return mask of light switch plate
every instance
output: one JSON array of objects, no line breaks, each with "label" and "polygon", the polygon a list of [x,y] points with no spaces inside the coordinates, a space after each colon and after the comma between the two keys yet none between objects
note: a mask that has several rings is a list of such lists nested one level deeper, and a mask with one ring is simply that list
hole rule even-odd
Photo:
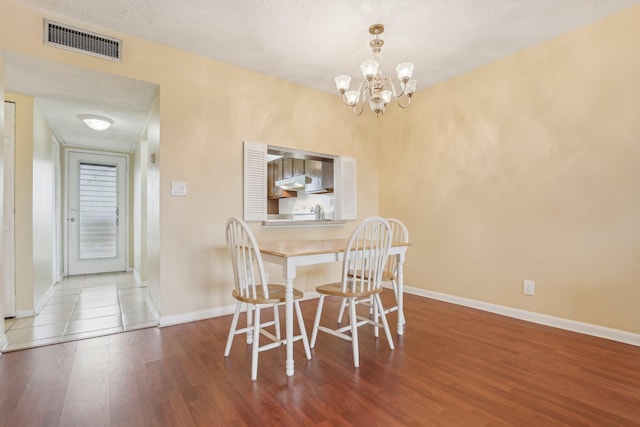
[{"label": "light switch plate", "polygon": [[187,192],[187,186],[186,182],[176,181],[172,181],[171,184],[171,195],[176,196],[186,196]]},{"label": "light switch plate", "polygon": [[524,280],[523,283],[523,292],[525,295],[532,296],[535,294],[535,282],[531,280]]}]

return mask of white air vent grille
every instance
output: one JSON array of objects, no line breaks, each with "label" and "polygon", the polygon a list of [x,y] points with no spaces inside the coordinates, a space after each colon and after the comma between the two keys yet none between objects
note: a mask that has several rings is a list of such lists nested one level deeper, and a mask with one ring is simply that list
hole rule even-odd
[{"label": "white air vent grille", "polygon": [[102,35],[75,28],[44,19],[44,36],[45,44],[106,59],[122,62],[122,41]]}]

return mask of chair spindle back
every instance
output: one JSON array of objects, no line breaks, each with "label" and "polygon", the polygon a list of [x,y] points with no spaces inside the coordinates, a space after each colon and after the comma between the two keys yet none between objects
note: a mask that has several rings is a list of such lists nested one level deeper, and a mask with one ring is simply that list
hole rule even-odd
[{"label": "chair spindle back", "polygon": [[[391,242],[402,242],[406,243],[409,242],[409,236],[407,228],[404,223],[397,219],[391,218],[386,218],[389,224],[391,229]],[[397,272],[397,257],[393,256],[388,258],[384,270],[386,272],[390,272],[395,279]]]},{"label": "chair spindle back", "polygon": [[382,275],[391,243],[391,231],[389,223],[382,217],[372,217],[363,221],[352,234],[345,249],[342,274],[343,275],[342,286],[343,292],[358,292],[367,291],[378,288],[381,284]]},{"label": "chair spindle back", "polygon": [[250,298],[255,298],[260,297],[269,298],[269,294],[265,276],[263,263],[259,248],[254,236],[247,224],[238,218],[229,218],[226,223],[225,227],[226,233],[227,247],[231,256],[235,282],[235,288],[237,293],[242,296]]}]

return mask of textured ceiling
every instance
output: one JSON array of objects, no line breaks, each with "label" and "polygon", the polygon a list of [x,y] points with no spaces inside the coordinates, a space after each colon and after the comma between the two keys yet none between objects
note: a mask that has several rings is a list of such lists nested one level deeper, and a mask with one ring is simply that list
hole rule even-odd
[{"label": "textured ceiling", "polygon": [[[403,61],[413,61],[419,90],[600,19],[625,8],[640,4],[640,0],[325,0],[108,0],[20,0],[21,3],[103,27],[105,35],[110,35],[109,29],[133,35],[331,93],[335,92],[333,77],[341,73],[359,77],[359,63],[370,55],[368,27],[375,22],[384,24],[383,71],[391,75],[396,64]],[[105,94],[104,100],[109,102],[109,94]]]},{"label": "textured ceiling", "polygon": [[[44,115],[58,138],[67,146],[123,152],[132,152],[144,129],[151,103],[158,89],[157,85],[66,65],[24,55],[0,51],[6,59],[6,87],[8,91],[35,97]],[[78,117],[82,114],[94,114],[110,117],[113,121],[112,127],[104,131],[94,131],[85,126]]]}]

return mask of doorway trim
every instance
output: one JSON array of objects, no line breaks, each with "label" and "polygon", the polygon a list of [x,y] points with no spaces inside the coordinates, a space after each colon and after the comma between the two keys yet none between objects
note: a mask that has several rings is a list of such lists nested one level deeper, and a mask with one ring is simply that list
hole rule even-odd
[{"label": "doorway trim", "polygon": [[69,161],[70,153],[75,153],[104,156],[118,156],[124,158],[126,169],[124,175],[125,179],[124,188],[124,210],[123,221],[125,230],[125,234],[123,247],[124,251],[124,261],[125,271],[130,271],[129,261],[130,247],[130,229],[129,225],[130,199],[130,155],[126,153],[89,150],[73,148],[65,148],[64,153],[64,185],[65,191],[63,199],[64,208],[63,211],[63,219],[64,272],[64,276],[69,276],[69,270],[70,245],[69,238],[69,202],[70,180],[70,163]]},{"label": "doorway trim", "polygon": [[52,269],[53,283],[58,283],[62,281],[63,275],[63,254],[64,250],[62,244],[62,210],[63,206],[62,199],[62,170],[61,145],[55,135],[52,140],[53,171],[54,193],[53,243]]},{"label": "doorway trim", "polygon": [[4,317],[14,317],[16,313],[15,259],[15,135],[16,105],[14,102],[4,101],[4,113],[5,119],[4,126],[3,151],[2,156],[4,160],[4,170],[3,174],[4,178],[3,205],[4,212],[3,219],[3,235],[2,243],[4,246],[2,264],[3,262],[3,285],[4,299]]}]

